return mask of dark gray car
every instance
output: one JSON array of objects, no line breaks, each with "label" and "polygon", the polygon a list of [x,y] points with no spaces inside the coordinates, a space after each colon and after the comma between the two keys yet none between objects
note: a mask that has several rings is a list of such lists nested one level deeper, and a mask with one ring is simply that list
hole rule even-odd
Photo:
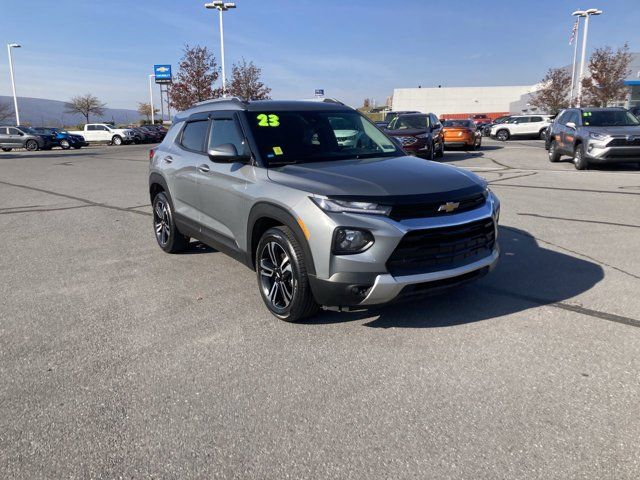
[{"label": "dark gray car", "polygon": [[0,148],[7,153],[13,149],[22,148],[32,151],[43,149],[50,149],[52,145],[48,139],[39,135],[28,127],[0,126]]},{"label": "dark gray car", "polygon": [[640,163],[640,122],[633,114],[622,108],[570,108],[562,112],[551,125],[548,133],[547,146],[550,162],[558,162],[564,154],[572,157],[576,169],[582,170],[588,168],[589,164]]},{"label": "dark gray car", "polygon": [[[151,152],[149,184],[155,234],[159,246],[168,253],[182,251],[193,237],[227,253],[256,270],[259,290],[268,309],[281,320],[295,321],[311,315],[321,306],[359,309],[421,295],[478,278],[494,267],[498,259],[497,228],[500,205],[484,180],[468,171],[407,155],[368,119],[345,105],[316,102],[243,101],[228,99],[202,103],[176,116],[173,125],[161,145]],[[351,141],[344,141],[346,124]]]}]

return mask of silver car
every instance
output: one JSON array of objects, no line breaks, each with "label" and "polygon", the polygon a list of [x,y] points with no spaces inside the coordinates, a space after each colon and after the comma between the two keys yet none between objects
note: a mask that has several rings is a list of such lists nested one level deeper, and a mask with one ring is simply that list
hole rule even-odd
[{"label": "silver car", "polygon": [[[320,306],[342,309],[364,308],[404,298],[412,298],[478,278],[495,267],[499,254],[497,239],[500,204],[483,179],[465,170],[406,155],[395,143],[359,112],[338,103],[265,101],[244,102],[233,98],[202,103],[177,115],[164,141],[150,153],[149,189],[153,208],[153,224],[157,241],[163,250],[171,253],[185,250],[193,237],[236,258],[256,271],[259,290],[267,307],[277,318],[295,322],[315,313]],[[339,141],[345,123],[356,132],[354,144]]]}]

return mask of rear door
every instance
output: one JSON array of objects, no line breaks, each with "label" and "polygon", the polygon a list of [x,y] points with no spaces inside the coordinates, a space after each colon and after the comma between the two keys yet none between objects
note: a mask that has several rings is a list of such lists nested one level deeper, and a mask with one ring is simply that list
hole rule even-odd
[{"label": "rear door", "polygon": [[539,135],[540,131],[545,129],[548,124],[543,117],[539,116],[532,116],[528,125],[528,134],[535,135]]},{"label": "rear door", "polygon": [[14,148],[19,148],[23,146],[25,134],[18,129],[13,127],[8,127],[8,139],[9,147]]},{"label": "rear door", "polygon": [[0,127],[0,145],[1,147],[10,148],[10,141],[9,137],[8,128],[6,127]]},{"label": "rear door", "polygon": [[[211,161],[207,156],[198,167],[199,208],[202,227],[207,229],[210,234],[214,234],[217,240],[227,244],[234,248],[238,248],[238,238],[246,236],[246,223],[248,203],[246,199],[246,189],[248,180],[253,177],[251,170],[255,167],[238,162],[232,163],[218,163]],[[224,144],[232,144],[238,153],[247,156],[249,152],[244,135],[238,121],[237,112],[225,111],[212,113],[207,142],[207,149],[213,149]]]}]

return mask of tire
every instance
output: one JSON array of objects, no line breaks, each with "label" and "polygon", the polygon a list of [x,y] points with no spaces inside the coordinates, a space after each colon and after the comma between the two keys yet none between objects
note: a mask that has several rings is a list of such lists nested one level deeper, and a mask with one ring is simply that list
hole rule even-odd
[{"label": "tire", "polygon": [[7,152],[11,152],[12,150],[12,148],[8,148],[4,147],[3,146],[2,151]]},{"label": "tire", "polygon": [[70,149],[71,146],[68,140],[67,139],[63,139],[61,140],[60,141],[60,146],[63,150],[67,150]]},{"label": "tire", "polygon": [[482,137],[480,136],[481,137],[477,137],[472,147],[473,150],[480,150],[481,148],[482,141]]},{"label": "tire", "polygon": [[559,161],[561,157],[561,156],[558,152],[557,143],[555,140],[551,140],[549,147],[548,157],[550,162],[554,163]]},{"label": "tire", "polygon": [[33,140],[27,140],[27,142],[25,144],[25,149],[29,151],[37,151],[39,147],[37,141]]},{"label": "tire", "polygon": [[313,315],[318,311],[319,306],[313,297],[309,284],[303,251],[298,241],[291,230],[284,225],[267,230],[260,239],[256,252],[256,271],[259,290],[262,298],[269,311],[280,320],[291,322],[296,322]]},{"label": "tire", "polygon": [[589,163],[585,157],[584,146],[583,144],[579,144],[575,146],[574,154],[574,158],[573,162],[576,169],[579,170],[584,170],[588,169]]},{"label": "tire", "polygon": [[430,147],[429,152],[426,158],[431,161],[434,160],[435,156],[435,145],[433,142]]},{"label": "tire", "polygon": [[546,129],[544,129],[540,131],[538,137],[541,140],[545,140],[546,138]]},{"label": "tire", "polygon": [[436,151],[435,156],[437,158],[443,158],[444,156],[444,142],[442,141],[441,140],[439,149]]},{"label": "tire", "polygon": [[112,144],[116,146],[121,146],[123,143],[123,138],[118,135],[114,135],[112,139]]},{"label": "tire", "polygon": [[510,134],[508,130],[504,129],[500,130],[496,133],[496,139],[500,141],[506,141],[510,138]]},{"label": "tire", "polygon": [[168,253],[177,253],[186,249],[189,244],[189,237],[184,236],[177,228],[175,224],[172,205],[167,196],[164,192],[159,192],[154,198],[152,203],[153,211],[153,219],[154,233],[159,246],[163,250]]}]

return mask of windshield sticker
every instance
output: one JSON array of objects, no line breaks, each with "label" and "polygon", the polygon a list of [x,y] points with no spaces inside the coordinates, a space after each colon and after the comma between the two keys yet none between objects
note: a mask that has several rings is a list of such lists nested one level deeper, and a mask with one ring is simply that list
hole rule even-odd
[{"label": "windshield sticker", "polygon": [[260,114],[256,117],[258,121],[258,126],[263,127],[277,127],[280,125],[278,116],[274,114]]},{"label": "windshield sticker", "polygon": [[587,117],[592,116],[592,112],[583,112],[583,117]]},{"label": "windshield sticker", "polygon": [[273,152],[277,155],[283,155],[283,152],[281,148],[282,147],[276,146],[273,147]]}]

